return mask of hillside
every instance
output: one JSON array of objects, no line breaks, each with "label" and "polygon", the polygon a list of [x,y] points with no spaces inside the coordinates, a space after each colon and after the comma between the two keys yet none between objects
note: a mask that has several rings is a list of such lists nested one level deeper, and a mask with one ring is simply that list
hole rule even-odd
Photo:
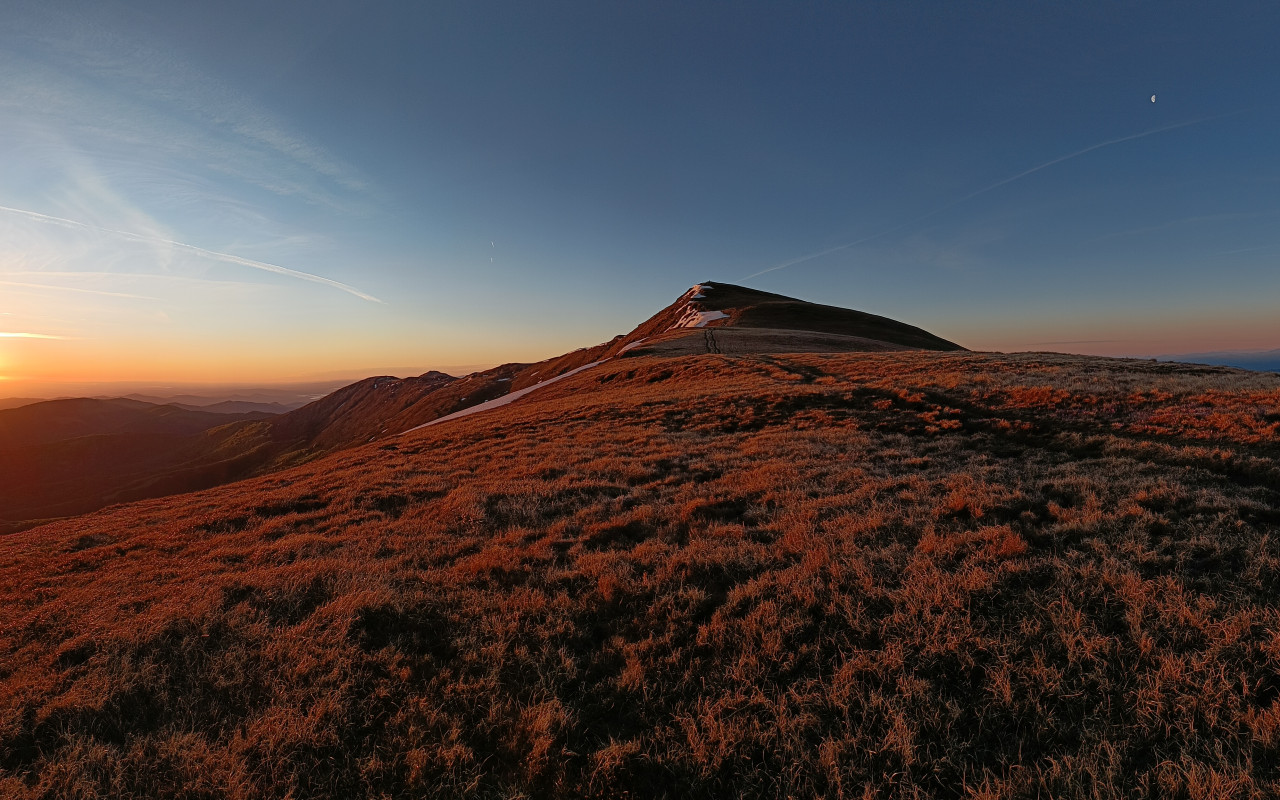
[{"label": "hillside", "polygon": [[0,410],[6,410],[36,403],[43,402],[43,399],[37,398],[21,398],[13,397],[0,399]]},{"label": "hillside", "polygon": [[174,403],[178,408],[195,411],[224,414],[243,414],[257,412],[272,415],[284,414],[299,406],[286,406],[277,402],[265,403],[248,401],[226,400],[201,406],[182,403]]},{"label": "hillside", "polygon": [[0,413],[0,479],[12,476],[7,486],[0,484],[0,534],[116,503],[209,487],[300,464],[329,453],[400,433],[512,394],[519,395],[551,379],[609,358],[707,353],[874,352],[916,349],[956,350],[961,348],[913,326],[857,311],[819,305],[728,284],[701,283],[630,332],[606,342],[532,364],[507,364],[459,378],[435,371],[411,378],[380,376],[359,381],[285,414],[225,413],[256,408],[261,404],[229,403],[196,410],[180,405],[151,406],[133,399],[53,401]]},{"label": "hillside", "polygon": [[0,534],[32,526],[42,520],[79,514],[113,503],[208,487],[246,476],[249,464],[237,433],[240,425],[255,425],[271,416],[263,413],[214,413],[120,398],[108,400],[83,398],[38,402],[0,412]]},{"label": "hillside", "polygon": [[239,420],[257,420],[269,418],[269,414],[257,412],[231,414],[185,409],[172,405],[158,405],[122,398],[106,400],[81,398],[45,401],[0,411],[0,450],[16,447],[37,445],[85,436],[100,436],[142,434],[188,435]]},{"label": "hillside", "polygon": [[1280,377],[1219,368],[1067,356],[919,352],[659,357],[628,352],[501,407],[349,449],[286,471],[203,492],[118,507],[0,538],[0,795],[17,798],[89,796],[216,797],[1264,797],[1280,794]]}]

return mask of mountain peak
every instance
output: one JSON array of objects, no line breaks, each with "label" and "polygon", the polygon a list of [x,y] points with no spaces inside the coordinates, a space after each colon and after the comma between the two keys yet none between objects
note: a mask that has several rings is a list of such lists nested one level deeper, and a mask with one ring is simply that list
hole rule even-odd
[{"label": "mountain peak", "polygon": [[860,311],[815,303],[733,284],[704,281],[689,288],[672,303],[617,342],[611,350],[611,355],[687,355],[701,353],[802,352],[841,352],[919,350],[955,351],[965,348],[912,325]]}]

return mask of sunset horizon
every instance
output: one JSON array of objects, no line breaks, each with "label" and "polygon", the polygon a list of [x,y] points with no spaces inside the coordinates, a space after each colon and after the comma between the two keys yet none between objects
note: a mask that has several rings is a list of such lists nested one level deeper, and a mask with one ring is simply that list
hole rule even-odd
[{"label": "sunset horizon", "polygon": [[[330,384],[334,386],[376,375],[405,377],[433,370],[461,376],[506,363],[532,363],[562,352],[610,340],[625,330],[604,328],[587,334],[588,338],[554,345],[530,344],[545,327],[534,324],[526,331],[515,331],[511,339],[460,351],[476,359],[468,362],[411,362],[425,347],[409,342],[398,351],[404,358],[395,367],[337,343],[317,353],[314,342],[259,347],[247,342],[201,356],[184,343],[137,342],[123,349],[141,363],[129,363],[119,353],[120,342],[83,342],[55,335],[0,332],[0,347],[9,347],[0,362],[0,399],[18,397],[61,397],[88,394],[126,393],[167,387],[223,391],[222,387],[283,387],[293,384]],[[979,326],[956,320],[951,327],[929,326],[942,331],[968,331],[969,335],[951,334],[972,350],[986,352],[1051,352],[1121,358],[1151,358],[1193,360],[1197,357],[1219,357],[1211,362],[1274,370],[1280,367],[1280,321],[1263,302],[1255,313],[1240,307],[1233,310],[1231,324],[1197,309],[1120,320],[1097,314],[1028,320],[1022,315],[986,320]],[[55,353],[58,348],[77,349],[88,365],[76,368],[75,354]],[[479,326],[456,334],[480,337],[491,332]],[[1260,368],[1250,363],[1250,357],[1267,357]]]},{"label": "sunset horizon", "polygon": [[1226,16],[1110,8],[969,10],[925,5],[915,14],[880,6],[786,10],[764,5],[723,17],[706,9],[529,9],[511,4],[494,16],[408,8],[373,16],[332,4],[298,15],[248,6],[218,14],[157,4],[19,4],[7,15],[0,64],[13,79],[0,94],[0,394],[57,382],[258,382],[340,371],[355,377],[381,365],[473,365],[535,360],[615,336],[680,288],[712,278],[915,322],[983,351],[1039,350],[1136,357],[1280,348],[1276,315],[1275,164],[1264,132],[1278,112],[1250,78],[1272,63],[1265,25],[1239,25]]}]

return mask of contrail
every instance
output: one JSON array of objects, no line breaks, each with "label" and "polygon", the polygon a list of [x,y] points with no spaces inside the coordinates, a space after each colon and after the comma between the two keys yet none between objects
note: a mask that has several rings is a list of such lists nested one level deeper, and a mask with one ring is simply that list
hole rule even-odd
[{"label": "contrail", "polygon": [[[747,276],[740,280],[748,280],[755,277],[812,260],[874,240],[890,234],[907,227],[925,218],[921,217],[916,219],[906,222],[867,237],[818,252],[803,256],[760,271]],[[925,216],[931,216],[944,210],[940,209]]]},{"label": "contrail", "polygon": [[1050,167],[1102,148],[1137,139],[1222,118],[1239,112],[1233,112],[1169,125],[1122,137],[1105,141],[1051,160],[980,189],[913,219],[859,240],[830,248],[826,250],[797,258],[752,274],[741,280],[746,280],[825,256],[893,233],[944,212],[962,203]]},{"label": "contrail", "polygon": [[0,338],[21,338],[42,339],[63,340],[67,337],[53,335],[23,332],[0,332]]},{"label": "contrail", "polygon": [[1260,246],[1237,249],[1229,250],[1214,254],[1215,255],[1225,255],[1259,251],[1261,250],[1272,249],[1276,246],[1270,245],[1268,246]]},{"label": "contrail", "polygon": [[187,251],[209,258],[330,286],[370,302],[384,303],[379,299],[349,285],[324,277],[276,265],[218,252],[171,240],[100,227],[77,221],[20,209],[0,206],[1,211],[48,223],[72,227],[107,234],[142,243],[164,245]]},{"label": "contrail", "polygon": [[1013,182],[1049,167],[1078,157],[1099,149],[1128,141],[1134,140],[1161,133],[1202,123],[1230,115],[1223,114],[1169,125],[1099,143],[1083,149],[1054,159],[1034,167],[965,196],[930,214],[934,214]]}]

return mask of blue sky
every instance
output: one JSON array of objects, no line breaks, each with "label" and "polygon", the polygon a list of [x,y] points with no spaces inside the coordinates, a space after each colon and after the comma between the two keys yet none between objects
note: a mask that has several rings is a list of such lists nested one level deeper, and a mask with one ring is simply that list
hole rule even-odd
[{"label": "blue sky", "polygon": [[1280,347],[1280,164],[1274,139],[1280,116],[1280,10],[1267,4],[1079,3],[1058,7],[1020,3],[661,4],[567,3],[29,3],[4,0],[0,56],[0,333],[0,362],[7,395],[54,380],[263,380],[534,360],[623,333],[698,280],[721,280],[897,317],[974,348],[1144,355]]}]

